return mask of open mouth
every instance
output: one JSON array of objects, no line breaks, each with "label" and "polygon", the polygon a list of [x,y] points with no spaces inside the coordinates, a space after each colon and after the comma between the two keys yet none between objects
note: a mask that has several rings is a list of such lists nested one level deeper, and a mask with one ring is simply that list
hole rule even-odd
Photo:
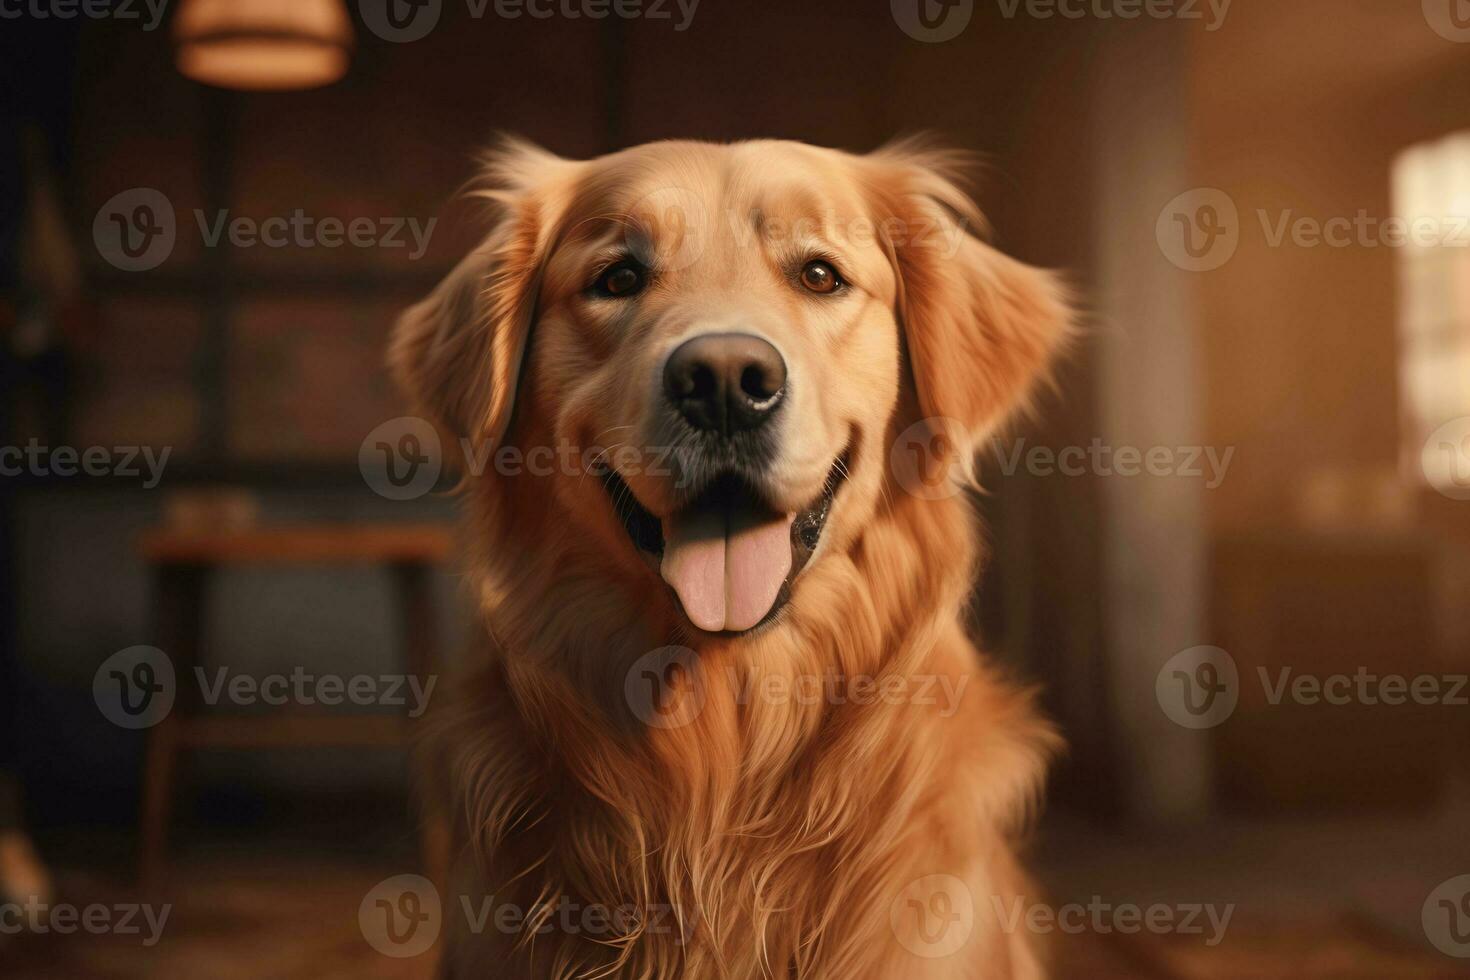
[{"label": "open mouth", "polygon": [[687,618],[697,629],[713,633],[743,633],[771,621],[789,601],[792,584],[817,548],[837,492],[847,475],[850,451],[845,451],[834,463],[817,498],[797,513],[777,512],[748,480],[731,471],[714,478],[698,495],[662,520],[643,507],[620,476],[610,469],[603,475],[604,486],[631,540],[674,592]]}]

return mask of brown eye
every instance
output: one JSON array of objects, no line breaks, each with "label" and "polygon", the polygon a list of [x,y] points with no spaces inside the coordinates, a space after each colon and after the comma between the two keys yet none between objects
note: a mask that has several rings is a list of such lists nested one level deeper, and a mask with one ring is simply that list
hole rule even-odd
[{"label": "brown eye", "polygon": [[821,294],[827,294],[832,292],[842,283],[836,271],[830,263],[820,260],[811,261],[803,268],[800,278],[803,285],[810,291]]},{"label": "brown eye", "polygon": [[599,294],[608,297],[621,298],[630,296],[640,291],[644,285],[645,279],[643,270],[630,262],[621,262],[605,270],[598,279],[594,289]]}]

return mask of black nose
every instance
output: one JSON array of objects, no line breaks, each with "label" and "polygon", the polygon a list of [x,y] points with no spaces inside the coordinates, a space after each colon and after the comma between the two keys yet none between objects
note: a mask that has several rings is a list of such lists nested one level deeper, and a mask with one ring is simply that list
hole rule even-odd
[{"label": "black nose", "polygon": [[773,414],[784,394],[787,375],[784,360],[774,346],[758,336],[738,333],[706,334],[686,341],[669,356],[664,369],[665,392],[670,401],[694,428],[728,435],[757,428]]}]

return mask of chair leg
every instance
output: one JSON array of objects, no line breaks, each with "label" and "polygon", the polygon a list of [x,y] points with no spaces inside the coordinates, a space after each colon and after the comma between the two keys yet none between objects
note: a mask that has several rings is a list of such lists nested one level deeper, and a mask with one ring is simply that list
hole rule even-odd
[{"label": "chair leg", "polygon": [[146,755],[140,818],[140,877],[145,887],[159,882],[166,871],[167,849],[180,754],[186,749],[186,720],[197,706],[193,691],[193,671],[203,640],[204,611],[203,607],[207,568],[190,566],[168,566],[158,569],[155,581],[155,632],[174,665],[176,690],[173,712],[149,731]]},{"label": "chair leg", "polygon": [[165,866],[168,834],[175,784],[178,750],[178,719],[172,716],[162,722],[150,732],[145,765],[141,819],[141,837],[140,878],[145,889],[157,884],[161,879]]},{"label": "chair leg", "polygon": [[[423,680],[436,675],[440,668],[435,613],[433,601],[431,567],[416,563],[395,564],[392,570],[399,607],[402,653],[406,668]],[[452,829],[437,791],[438,780],[428,779],[413,787],[421,796],[421,851],[426,875],[441,891],[447,885],[452,848]]]}]

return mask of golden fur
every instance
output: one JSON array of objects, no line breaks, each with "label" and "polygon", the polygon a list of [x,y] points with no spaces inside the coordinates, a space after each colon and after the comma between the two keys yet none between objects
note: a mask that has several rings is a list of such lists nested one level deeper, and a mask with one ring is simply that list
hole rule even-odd
[{"label": "golden fur", "polygon": [[[446,908],[445,972],[452,977],[817,978],[1036,978],[1044,972],[1030,939],[1001,921],[1028,886],[1012,852],[1058,739],[1031,706],[970,644],[963,623],[979,550],[967,497],[908,493],[889,459],[896,438],[926,418],[931,447],[966,469],[977,443],[1021,402],[1067,332],[1071,313],[1055,279],[1004,257],[969,232],[981,219],[955,181],[957,157],[904,144],[863,156],[772,140],[740,144],[658,143],[579,163],[512,141],[490,158],[484,194],[498,207],[493,233],[432,296],[403,316],[390,357],[399,380],[449,437],[523,448],[642,439],[654,368],[676,341],[714,322],[755,323],[782,347],[796,380],[772,490],[787,503],[811,498],[846,440],[853,454],[821,543],[776,622],[738,636],[699,633],[683,619],[663,582],[637,557],[597,479],[577,473],[473,472],[465,480],[473,585],[486,628],[485,667],[440,721],[433,742],[454,794],[465,847]],[[669,265],[660,287],[614,313],[582,301],[582,287],[616,236],[635,236]],[[914,693],[913,678],[936,678],[963,694],[950,712],[914,696],[876,701],[751,697],[749,692],[857,677]],[[842,258],[859,290],[838,302],[814,302],[781,276],[782,262],[814,241]],[[669,645],[694,651],[670,676],[672,724],[646,724],[628,698],[630,671]],[[671,481],[629,468],[626,485],[655,514],[670,505]],[[526,920],[469,929],[458,896],[523,911]],[[958,949],[935,943],[926,914],[961,915]],[[935,905],[933,881],[952,892]]]}]

